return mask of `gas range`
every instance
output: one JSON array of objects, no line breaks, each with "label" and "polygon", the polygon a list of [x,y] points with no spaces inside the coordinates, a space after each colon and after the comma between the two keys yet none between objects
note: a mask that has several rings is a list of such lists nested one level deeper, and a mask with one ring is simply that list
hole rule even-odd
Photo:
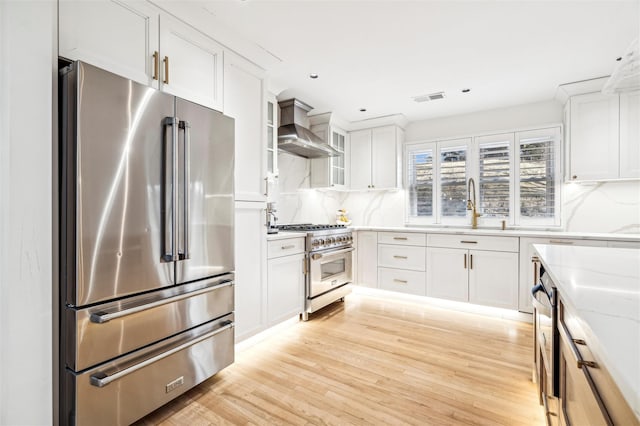
[{"label": "gas range", "polygon": [[277,225],[278,231],[291,232],[303,232],[307,233],[306,244],[306,251],[309,253],[333,249],[337,249],[351,246],[353,241],[352,231],[343,225],[339,225],[323,224],[319,225],[315,224],[290,224],[286,225]]}]

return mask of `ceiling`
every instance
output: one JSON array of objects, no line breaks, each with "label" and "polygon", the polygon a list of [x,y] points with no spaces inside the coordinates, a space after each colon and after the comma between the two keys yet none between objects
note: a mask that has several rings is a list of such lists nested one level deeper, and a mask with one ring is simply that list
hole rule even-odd
[{"label": "ceiling", "polygon": [[[332,112],[348,122],[395,114],[403,114],[412,121],[551,100],[560,84],[608,75],[614,67],[616,58],[622,55],[640,31],[640,0],[626,1],[400,1],[243,0],[193,1],[158,0],[162,7],[227,44],[267,70],[271,87],[281,99],[296,97],[315,107],[310,115]],[[415,103],[412,97],[445,91],[445,99]],[[318,73],[318,79],[309,79],[309,73]],[[467,94],[460,91],[466,88],[472,89]]]}]

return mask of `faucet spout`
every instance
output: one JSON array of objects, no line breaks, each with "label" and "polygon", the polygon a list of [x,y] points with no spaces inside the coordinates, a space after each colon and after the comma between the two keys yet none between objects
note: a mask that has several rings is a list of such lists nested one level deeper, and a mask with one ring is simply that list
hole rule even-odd
[{"label": "faucet spout", "polygon": [[[472,229],[477,229],[478,222],[477,219],[480,215],[476,210],[476,191],[475,182],[473,178],[469,178],[468,183],[468,191],[467,210],[472,210]],[[473,190],[471,189],[473,185]]]}]

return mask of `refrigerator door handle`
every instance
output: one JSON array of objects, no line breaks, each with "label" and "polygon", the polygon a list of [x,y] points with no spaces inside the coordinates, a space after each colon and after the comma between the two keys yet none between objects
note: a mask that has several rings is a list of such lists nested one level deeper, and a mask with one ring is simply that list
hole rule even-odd
[{"label": "refrigerator door handle", "polygon": [[234,322],[228,321],[225,325],[215,330],[197,338],[159,354],[133,366],[121,370],[111,375],[108,375],[102,372],[93,373],[90,377],[90,384],[97,387],[103,387],[119,379],[167,357],[181,351],[202,341],[210,338],[226,330],[235,326]]},{"label": "refrigerator door handle", "polygon": [[[164,261],[170,262],[178,260],[178,253],[176,241],[177,229],[176,211],[178,202],[177,185],[178,178],[177,174],[178,156],[177,148],[178,130],[178,119],[175,117],[165,117],[163,121],[164,149],[165,154],[163,160],[163,177],[164,186],[163,190],[164,226],[163,233],[164,237],[163,246],[163,253],[162,257]],[[169,141],[166,138],[166,127],[171,126],[171,132],[170,145],[167,146]],[[171,189],[169,193],[166,186],[167,178],[167,173],[170,173],[170,185]],[[167,168],[167,156],[171,151],[171,165]],[[169,198],[171,207],[167,210],[167,200]]]},{"label": "refrigerator door handle", "polygon": [[183,165],[183,193],[183,239],[182,243],[183,252],[179,253],[180,257],[180,260],[188,259],[190,258],[189,245],[190,209],[189,191],[190,175],[190,148],[191,142],[190,138],[191,128],[189,121],[179,121],[179,128],[184,130],[183,157],[184,164]]}]

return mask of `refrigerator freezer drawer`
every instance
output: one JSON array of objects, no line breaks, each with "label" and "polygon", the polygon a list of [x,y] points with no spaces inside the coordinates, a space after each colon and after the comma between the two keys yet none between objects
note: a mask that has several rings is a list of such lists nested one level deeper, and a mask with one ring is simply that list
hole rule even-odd
[{"label": "refrigerator freezer drawer", "polygon": [[67,307],[69,335],[66,364],[73,371],[81,371],[152,343],[156,342],[234,311],[234,293],[233,274],[228,274],[223,276],[144,295],[78,310]]},{"label": "refrigerator freezer drawer", "polygon": [[69,407],[63,416],[67,424],[88,425],[128,425],[154,410],[210,377],[234,361],[234,330],[233,315],[229,315],[201,326],[145,349],[132,353],[114,361],[79,374],[67,370],[65,379],[68,387],[68,394],[75,403],[76,411]]}]

